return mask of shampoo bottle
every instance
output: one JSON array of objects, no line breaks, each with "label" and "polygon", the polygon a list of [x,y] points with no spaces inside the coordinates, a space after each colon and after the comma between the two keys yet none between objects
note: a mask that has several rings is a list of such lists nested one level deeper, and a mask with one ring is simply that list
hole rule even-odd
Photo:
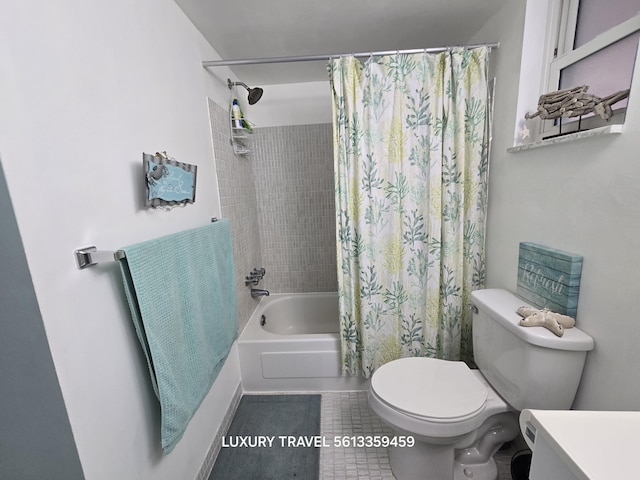
[{"label": "shampoo bottle", "polygon": [[232,103],[232,109],[233,127],[236,128],[243,128],[242,121],[242,114],[240,109],[238,103],[237,99],[234,99]]}]

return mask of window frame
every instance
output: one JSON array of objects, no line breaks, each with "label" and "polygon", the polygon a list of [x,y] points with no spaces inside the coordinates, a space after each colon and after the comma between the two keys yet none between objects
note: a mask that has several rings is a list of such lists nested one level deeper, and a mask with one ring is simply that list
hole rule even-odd
[{"label": "window frame", "polygon": [[[579,0],[555,0],[550,12],[550,24],[555,26],[555,38],[550,43],[551,49],[547,52],[549,59],[545,76],[544,93],[560,89],[560,76],[563,69],[581,61],[595,53],[640,30],[640,12],[629,19],[603,32],[584,44],[573,50],[578,16]],[[559,122],[541,120],[540,125],[540,138],[556,135],[560,134]],[[562,127],[565,132],[577,130],[578,119],[560,117]],[[603,125],[599,118],[584,118],[582,122],[584,129],[594,128]],[[626,107],[614,111],[614,118],[605,124],[623,123]]]}]

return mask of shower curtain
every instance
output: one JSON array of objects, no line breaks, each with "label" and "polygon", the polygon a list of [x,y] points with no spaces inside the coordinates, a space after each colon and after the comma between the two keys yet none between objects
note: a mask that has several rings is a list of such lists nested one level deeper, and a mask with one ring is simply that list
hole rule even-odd
[{"label": "shower curtain", "polygon": [[335,170],[339,300],[343,374],[370,376],[382,364],[405,356],[424,356],[455,360],[472,360],[470,292],[483,286],[485,263],[484,241],[487,199],[489,110],[487,71],[489,48],[453,49],[437,54],[400,54],[370,58],[363,64],[351,55],[333,59],[328,66],[333,99],[334,165]]}]

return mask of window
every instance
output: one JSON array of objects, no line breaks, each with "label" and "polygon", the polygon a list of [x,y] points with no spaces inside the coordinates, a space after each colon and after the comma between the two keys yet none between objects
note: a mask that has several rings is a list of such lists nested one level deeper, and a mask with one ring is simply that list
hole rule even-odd
[{"label": "window", "polygon": [[[603,98],[622,90],[629,89],[640,36],[640,0],[555,0],[551,10],[551,18],[556,26],[555,42],[550,43],[554,50],[549,65],[545,92],[587,85],[590,86],[587,93]],[[615,114],[609,122],[596,115],[584,116],[580,123],[576,117],[564,117],[558,120],[547,120],[542,122],[542,134],[543,138],[580,129],[593,128],[611,123],[623,123],[626,104],[626,99],[612,105]]]}]

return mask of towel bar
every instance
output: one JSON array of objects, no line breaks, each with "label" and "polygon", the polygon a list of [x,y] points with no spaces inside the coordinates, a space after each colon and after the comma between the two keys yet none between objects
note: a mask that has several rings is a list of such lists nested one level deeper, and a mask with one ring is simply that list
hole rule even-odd
[{"label": "towel bar", "polygon": [[[95,246],[88,246],[83,248],[75,250],[74,253],[78,269],[82,269],[101,263],[118,261],[125,258],[126,254],[123,250],[111,251],[98,251]],[[219,221],[217,217],[212,217],[211,222]]]},{"label": "towel bar", "polygon": [[125,252],[121,250],[113,251],[98,251],[95,246],[88,246],[74,251],[76,262],[78,269],[83,269],[100,263],[117,261],[125,258]]}]

